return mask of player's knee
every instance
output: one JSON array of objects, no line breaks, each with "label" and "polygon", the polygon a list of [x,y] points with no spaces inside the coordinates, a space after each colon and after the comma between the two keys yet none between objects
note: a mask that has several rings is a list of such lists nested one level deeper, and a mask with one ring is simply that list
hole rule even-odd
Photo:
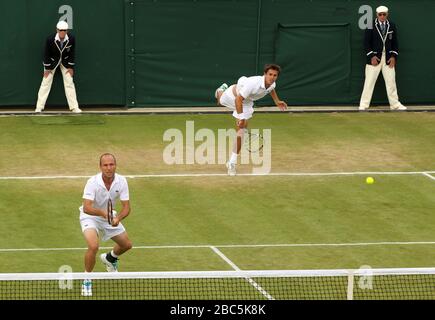
[{"label": "player's knee", "polygon": [[125,243],[124,248],[126,251],[131,249],[133,246],[131,241],[129,240]]},{"label": "player's knee", "polygon": [[239,120],[237,123],[238,130],[243,130],[247,125],[247,124],[246,120]]},{"label": "player's knee", "polygon": [[97,253],[99,249],[99,245],[94,243],[90,243],[92,244],[88,244],[88,251],[92,252],[96,254]]}]

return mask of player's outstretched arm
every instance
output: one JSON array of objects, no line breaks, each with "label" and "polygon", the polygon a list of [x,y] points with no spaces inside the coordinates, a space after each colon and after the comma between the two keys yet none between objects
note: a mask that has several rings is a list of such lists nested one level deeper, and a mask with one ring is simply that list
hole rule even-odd
[{"label": "player's outstretched arm", "polygon": [[270,94],[276,105],[277,106],[278,106],[281,111],[285,111],[286,110],[288,106],[287,106],[286,102],[283,101],[279,99],[275,90],[272,90]]}]

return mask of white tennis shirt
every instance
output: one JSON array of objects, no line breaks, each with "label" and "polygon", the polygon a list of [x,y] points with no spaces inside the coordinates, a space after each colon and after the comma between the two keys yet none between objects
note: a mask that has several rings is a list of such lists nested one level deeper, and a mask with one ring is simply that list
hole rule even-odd
[{"label": "white tennis shirt", "polygon": [[253,105],[253,101],[259,100],[271,92],[276,86],[275,82],[267,88],[265,86],[265,81],[264,76],[253,76],[249,77],[242,77],[238,80],[236,89],[237,93],[241,95],[244,99],[244,105]]},{"label": "white tennis shirt", "polygon": [[[115,208],[115,205],[118,200],[125,201],[129,200],[129,193],[128,184],[126,178],[123,176],[115,173],[114,181],[113,181],[109,191],[106,188],[102,178],[102,173],[100,173],[90,178],[89,178],[84,189],[83,198],[89,200],[93,201],[93,207],[101,209],[107,209],[107,205],[109,197],[109,195],[113,205]],[[80,208],[80,212],[83,213],[83,204]]]}]

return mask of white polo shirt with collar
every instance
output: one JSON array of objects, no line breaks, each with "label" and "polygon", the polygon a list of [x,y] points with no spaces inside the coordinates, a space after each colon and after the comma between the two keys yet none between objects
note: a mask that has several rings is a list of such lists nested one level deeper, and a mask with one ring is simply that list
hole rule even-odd
[{"label": "white polo shirt with collar", "polygon": [[[98,209],[107,210],[108,199],[111,198],[114,208],[118,200],[125,201],[129,201],[129,192],[127,180],[124,176],[115,173],[114,181],[108,191],[102,179],[102,173],[100,173],[90,178],[89,178],[84,189],[83,198],[89,200],[93,201],[93,207]],[[121,223],[115,227],[111,226],[104,217],[90,215],[83,212],[83,205],[79,207],[80,213],[80,221],[83,231],[89,228],[97,229],[98,234],[102,235],[104,241],[105,241],[125,231],[124,227]],[[114,211],[114,215],[116,216],[116,211]]]},{"label": "white polo shirt with collar", "polygon": [[264,76],[254,76],[250,77],[240,77],[237,83],[236,92],[241,95],[244,99],[244,105],[253,106],[253,102],[262,98],[271,92],[276,86],[275,82],[267,88],[265,86],[265,80]]},{"label": "white polo shirt with collar", "polygon": [[[249,77],[243,76],[238,79],[237,84],[231,86],[226,90],[225,90],[220,99],[220,104],[224,105],[233,111],[233,116],[238,119],[247,119],[251,118],[254,111],[253,107],[254,105],[254,101],[261,99],[275,89],[277,83],[274,83],[266,89],[265,85],[265,81],[264,76],[253,76]],[[240,94],[244,98],[243,103],[243,114],[241,117],[237,112],[235,102],[236,97],[234,94],[234,90],[238,96]]]}]

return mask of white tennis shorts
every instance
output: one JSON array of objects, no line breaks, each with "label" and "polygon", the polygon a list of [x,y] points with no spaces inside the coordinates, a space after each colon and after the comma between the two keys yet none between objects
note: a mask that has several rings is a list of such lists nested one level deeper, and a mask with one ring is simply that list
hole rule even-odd
[{"label": "white tennis shorts", "polygon": [[235,100],[236,98],[233,92],[233,87],[236,85],[232,85],[226,90],[225,90],[220,99],[220,104],[228,108],[233,111],[233,116],[237,119],[250,119],[252,116],[254,112],[253,103],[245,104],[243,104],[243,116],[239,115],[236,110]]},{"label": "white tennis shorts", "polygon": [[[101,237],[104,242],[126,231],[122,223],[115,227],[109,225],[108,221],[101,217],[94,216],[86,214],[82,212],[80,214],[80,222],[83,233],[87,229],[95,229],[100,237]],[[116,211],[114,211],[114,216],[116,216]]]}]

